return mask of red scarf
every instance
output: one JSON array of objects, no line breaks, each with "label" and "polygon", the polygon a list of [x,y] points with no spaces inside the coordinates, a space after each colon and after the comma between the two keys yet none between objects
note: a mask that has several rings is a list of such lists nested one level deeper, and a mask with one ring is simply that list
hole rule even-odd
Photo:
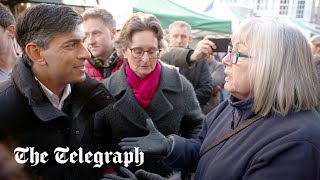
[{"label": "red scarf", "polygon": [[143,79],[139,79],[139,78],[131,69],[128,63],[126,63],[126,69],[127,80],[129,85],[132,89],[135,96],[140,105],[145,109],[149,106],[154,95],[158,87],[160,78],[161,67],[159,61],[158,61],[154,70],[148,75]]}]

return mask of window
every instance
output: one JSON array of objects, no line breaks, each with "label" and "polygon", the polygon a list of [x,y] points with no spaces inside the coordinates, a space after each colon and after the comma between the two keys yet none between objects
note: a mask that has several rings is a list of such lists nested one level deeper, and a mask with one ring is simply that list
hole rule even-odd
[{"label": "window", "polygon": [[279,15],[288,15],[289,4],[289,0],[280,0],[279,13]]},{"label": "window", "polygon": [[296,18],[303,18],[305,5],[305,1],[303,0],[299,0],[297,6],[296,14]]},{"label": "window", "polygon": [[256,9],[259,10],[267,10],[267,0],[257,0]]}]

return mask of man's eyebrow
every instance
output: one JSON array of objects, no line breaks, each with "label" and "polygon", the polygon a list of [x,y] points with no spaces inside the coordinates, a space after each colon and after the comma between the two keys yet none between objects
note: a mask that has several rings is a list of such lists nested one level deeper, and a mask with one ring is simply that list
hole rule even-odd
[{"label": "man's eyebrow", "polygon": [[64,42],[62,43],[65,44],[77,42],[83,42],[85,39],[85,37],[81,39],[80,38],[76,38],[67,40]]}]

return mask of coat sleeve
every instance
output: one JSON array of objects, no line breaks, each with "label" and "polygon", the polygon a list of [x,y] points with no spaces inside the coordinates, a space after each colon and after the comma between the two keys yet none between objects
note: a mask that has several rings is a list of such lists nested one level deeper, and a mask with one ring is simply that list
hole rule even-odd
[{"label": "coat sleeve", "polygon": [[200,155],[199,157],[200,148],[205,137],[207,133],[207,126],[204,122],[204,124],[197,138],[195,139],[188,139],[181,137],[177,135],[170,135],[173,139],[173,146],[171,151],[168,156],[164,158],[164,162],[168,164],[170,166],[176,168],[181,168],[189,172],[195,172],[196,169],[199,161]]},{"label": "coat sleeve", "polygon": [[199,65],[201,65],[199,70],[201,71],[195,74],[197,74],[200,76],[199,79],[197,86],[195,88],[195,92],[198,100],[201,106],[204,105],[210,100],[212,92],[212,79],[210,75],[208,63],[206,60],[198,61],[198,63],[202,63]]},{"label": "coat sleeve", "polygon": [[185,81],[184,86],[184,94],[185,98],[184,99],[185,101],[183,105],[184,107],[184,114],[180,127],[181,131],[181,135],[186,138],[193,138],[197,137],[197,136],[200,131],[202,126],[202,122],[204,118],[204,115],[202,114],[200,106],[192,86],[185,78],[186,77],[182,77],[183,81]]},{"label": "coat sleeve", "polygon": [[190,61],[190,57],[193,52],[193,50],[192,49],[178,48],[170,48],[168,51],[161,55],[160,60],[168,64],[179,67],[188,67],[193,65],[195,63],[191,62]]},{"label": "coat sleeve", "polygon": [[[94,125],[94,143],[97,151],[104,153],[111,150],[112,144],[111,146],[112,140],[112,130],[105,115],[106,112],[109,112],[105,109],[109,107],[108,106],[104,109],[103,109],[95,114]],[[109,164],[104,164],[101,168],[97,169],[98,176],[102,177],[103,174],[107,174],[111,173],[115,171],[115,164],[114,164],[110,162]]]},{"label": "coat sleeve", "polygon": [[320,175],[320,165],[319,161],[320,157],[320,147],[315,145],[311,142],[305,141],[293,140],[281,144],[273,145],[272,148],[266,148],[257,153],[249,165],[250,165],[248,169],[243,177],[244,180],[253,180],[257,179],[261,180],[274,179],[296,180],[305,179],[319,179]]}]

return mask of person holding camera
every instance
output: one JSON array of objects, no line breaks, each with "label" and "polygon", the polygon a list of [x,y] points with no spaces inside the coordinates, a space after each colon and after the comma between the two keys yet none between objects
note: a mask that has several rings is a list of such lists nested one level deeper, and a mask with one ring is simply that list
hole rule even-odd
[{"label": "person holding camera", "polygon": [[[209,72],[209,68],[208,63],[205,58],[197,61],[190,67],[178,67],[180,73],[186,77],[192,84],[201,107],[205,105],[209,100],[211,96],[212,88],[212,80]],[[189,49],[189,45],[192,41],[191,30],[191,26],[187,23],[183,21],[176,21],[169,25],[169,47],[182,48]],[[181,56],[180,58],[186,59]]]}]

